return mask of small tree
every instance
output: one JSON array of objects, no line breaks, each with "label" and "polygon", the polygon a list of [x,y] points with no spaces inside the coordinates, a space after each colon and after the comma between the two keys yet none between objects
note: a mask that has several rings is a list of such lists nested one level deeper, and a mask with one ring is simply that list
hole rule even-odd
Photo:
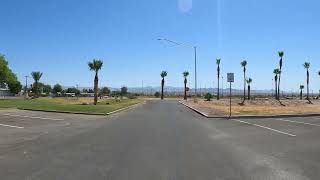
[{"label": "small tree", "polygon": [[161,100],[165,99],[164,98],[164,89],[165,79],[164,79],[167,75],[167,71],[162,71],[160,75],[162,79],[161,84]]},{"label": "small tree", "polygon": [[273,74],[274,72],[275,78],[274,76],[275,84],[275,97],[278,101],[278,85],[277,87],[278,77],[281,72],[280,69],[274,69]]},{"label": "small tree", "polygon": [[210,93],[206,93],[204,97],[206,101],[211,101],[211,100],[213,97],[214,96]]},{"label": "small tree", "polygon": [[217,71],[217,79],[218,83],[216,84],[218,84],[217,95],[217,100],[221,99],[220,98],[220,67],[221,59],[219,58],[216,59]]},{"label": "small tree", "polygon": [[246,82],[248,85],[248,100],[252,99],[251,98],[251,87],[252,79],[250,78],[246,80]]},{"label": "small tree", "polygon": [[121,96],[125,96],[128,92],[128,88],[126,86],[122,86],[124,87],[121,87]]},{"label": "small tree", "polygon": [[303,94],[304,85],[300,85],[300,100],[302,100]]},{"label": "small tree", "polygon": [[61,85],[59,84],[55,84],[52,90],[52,91],[56,96],[58,93],[62,93],[62,89],[63,90]]},{"label": "small tree", "polygon": [[188,71],[184,71],[183,73],[184,81],[184,100],[187,100],[187,77],[189,76],[189,72]]},{"label": "small tree", "polygon": [[160,93],[159,92],[155,92],[154,96],[157,98],[161,97],[160,96]]},{"label": "small tree", "polygon": [[100,90],[100,94],[103,96],[107,96],[110,95],[110,91],[111,92],[109,88],[108,87],[104,87]]},{"label": "small tree", "polygon": [[309,102],[310,104],[311,102],[309,96],[309,73],[310,63],[309,62],[305,62],[303,65],[304,67],[307,71],[307,99]]},{"label": "small tree", "polygon": [[32,72],[31,74],[34,80],[34,87],[33,87],[35,92],[33,93],[37,96],[35,97],[39,97],[40,90],[39,86],[39,82],[43,74],[44,73],[38,72]]},{"label": "small tree", "polygon": [[244,86],[243,92],[244,90],[243,98],[243,102],[241,103],[244,103],[246,98],[246,80],[247,82],[246,75],[246,70],[247,62],[248,61],[244,60],[240,63],[243,68],[243,76],[244,80],[243,78]]},{"label": "small tree", "polygon": [[103,61],[98,59],[94,59],[93,61],[88,63],[88,64],[90,71],[94,71],[95,72],[94,83],[94,105],[97,105],[98,97],[98,81],[99,83],[98,73],[101,69],[103,65]]},{"label": "small tree", "polygon": [[279,64],[279,68],[280,72],[278,76],[279,80],[278,84],[278,88],[277,91],[278,89],[277,95],[278,95],[277,97],[279,101],[280,99],[280,90],[281,76],[283,63],[283,59],[284,53],[283,51],[279,51],[278,53],[279,59],[280,57]]}]

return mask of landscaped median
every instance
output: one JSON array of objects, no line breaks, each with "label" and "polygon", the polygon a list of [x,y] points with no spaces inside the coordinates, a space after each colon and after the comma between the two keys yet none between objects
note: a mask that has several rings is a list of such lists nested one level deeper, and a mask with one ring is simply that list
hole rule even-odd
[{"label": "landscaped median", "polygon": [[[309,116],[320,115],[320,100],[314,100],[312,104],[311,104],[304,100],[281,100],[280,102],[276,100],[267,98],[252,100],[247,100],[243,105],[241,99],[237,98],[232,100],[232,115],[235,117],[263,117],[286,116]],[[210,101],[200,100],[196,103],[192,100],[184,101],[180,101],[185,105],[203,115],[207,117],[219,117],[217,118],[225,117],[229,117],[229,99],[223,99],[219,100],[214,100]]]},{"label": "landscaped median", "polygon": [[16,108],[20,109],[44,111],[56,112],[75,113],[84,114],[105,115],[112,112],[125,108],[135,105],[144,101],[143,99],[114,99],[100,100],[96,106],[92,104],[93,98],[39,98],[37,99],[26,100],[22,99],[4,99],[0,100],[0,108]]}]

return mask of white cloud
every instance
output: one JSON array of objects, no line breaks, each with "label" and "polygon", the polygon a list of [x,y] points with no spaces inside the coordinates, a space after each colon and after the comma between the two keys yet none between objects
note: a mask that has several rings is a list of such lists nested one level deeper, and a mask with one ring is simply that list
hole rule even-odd
[{"label": "white cloud", "polygon": [[178,0],[178,6],[180,11],[184,13],[189,12],[192,8],[192,0]]}]

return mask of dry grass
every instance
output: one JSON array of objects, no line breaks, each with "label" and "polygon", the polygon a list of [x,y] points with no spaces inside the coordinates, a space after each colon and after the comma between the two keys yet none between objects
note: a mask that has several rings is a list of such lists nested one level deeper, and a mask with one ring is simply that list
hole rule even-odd
[{"label": "dry grass", "polygon": [[[250,101],[246,101],[244,105],[240,105],[242,101],[241,99],[232,99],[232,113],[240,115],[265,115],[288,114],[292,114],[315,113],[320,113],[320,101],[318,100],[313,101],[313,104],[309,104],[306,100],[282,100],[280,104],[279,101],[272,99],[265,99]],[[224,99],[219,101],[216,100],[210,101],[199,100],[199,102],[195,103],[191,100],[186,103],[209,114],[214,115],[225,115],[229,113],[229,99]]]}]

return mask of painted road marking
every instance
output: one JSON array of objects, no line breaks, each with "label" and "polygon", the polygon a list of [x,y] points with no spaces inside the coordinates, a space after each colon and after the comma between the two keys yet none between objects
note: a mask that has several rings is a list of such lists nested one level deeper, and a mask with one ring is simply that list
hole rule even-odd
[{"label": "painted road marking", "polygon": [[284,134],[292,137],[296,137],[296,135],[282,131],[278,130],[268,127],[257,124],[252,123],[244,121],[238,120],[233,119],[233,121],[234,121],[250,125],[266,129],[272,131],[282,134]]},{"label": "painted road marking", "polygon": [[9,127],[14,128],[23,129],[24,127],[15,126],[11,125],[4,124],[0,124],[0,126]]},{"label": "painted road marking", "polygon": [[45,117],[36,117],[21,115],[7,114],[1,114],[5,116],[16,117],[28,118],[35,119],[49,120],[58,121],[63,121],[64,119],[49,118]]},{"label": "painted road marking", "polygon": [[[294,123],[308,125],[312,126],[316,126],[320,127],[320,124],[316,124],[304,122],[298,121],[287,120],[281,119],[276,119],[276,121],[281,121]],[[273,120],[275,120],[274,118]]]}]

